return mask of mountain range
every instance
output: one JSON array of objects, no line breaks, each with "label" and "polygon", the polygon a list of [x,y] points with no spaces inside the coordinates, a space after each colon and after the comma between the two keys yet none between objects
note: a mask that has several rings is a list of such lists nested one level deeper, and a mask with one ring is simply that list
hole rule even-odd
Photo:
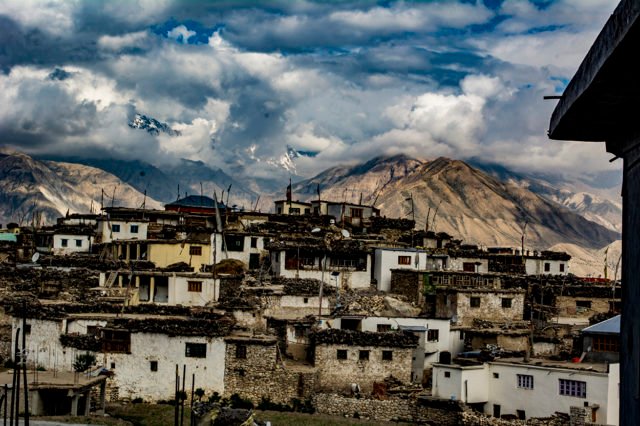
[{"label": "mountain range", "polygon": [[[462,161],[445,158],[422,160],[400,155],[391,157],[378,157],[361,164],[335,166],[311,178],[293,184],[294,198],[306,201],[317,198],[318,184],[323,199],[375,205],[385,216],[411,218],[416,221],[416,228],[447,232],[469,243],[487,246],[520,246],[524,230],[525,249],[543,249],[565,247],[569,252],[573,251],[586,272],[590,264],[599,264],[588,273],[600,270],[602,250],[619,239],[621,212],[619,202],[588,192],[575,190],[577,186],[515,173],[496,165],[471,165]],[[147,208],[157,208],[186,194],[203,194],[229,197],[229,204],[247,209],[272,210],[273,199],[284,197],[285,182],[278,194],[261,192],[256,182],[241,180],[199,161],[181,160],[159,167],[137,160],[96,159],[55,157],[33,158],[25,154],[5,150],[0,156],[0,223],[13,222],[31,223],[36,214],[39,221],[51,222],[67,212],[81,212],[98,211],[100,204],[139,207],[144,201]]]}]

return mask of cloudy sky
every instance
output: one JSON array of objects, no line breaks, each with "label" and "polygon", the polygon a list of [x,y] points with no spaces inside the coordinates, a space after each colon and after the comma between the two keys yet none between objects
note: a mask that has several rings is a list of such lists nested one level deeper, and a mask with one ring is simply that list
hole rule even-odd
[{"label": "cloudy sky", "polygon": [[[521,171],[562,171],[573,175],[606,173],[620,166],[608,163],[603,144],[551,142],[545,136],[555,101],[543,101],[543,95],[560,94],[616,5],[618,0],[562,0],[379,1],[231,1],[113,0],[106,2],[73,0],[1,0],[0,5],[0,145],[9,145],[33,154],[99,156],[142,159],[158,165],[179,157],[201,160],[235,174],[268,177],[289,146],[304,154],[295,160],[296,173],[304,177],[339,163],[362,161],[378,155],[403,153],[420,158],[443,156],[462,159],[476,158],[500,163]],[[178,131],[180,135],[152,134],[127,126],[137,113],[152,117]]]}]

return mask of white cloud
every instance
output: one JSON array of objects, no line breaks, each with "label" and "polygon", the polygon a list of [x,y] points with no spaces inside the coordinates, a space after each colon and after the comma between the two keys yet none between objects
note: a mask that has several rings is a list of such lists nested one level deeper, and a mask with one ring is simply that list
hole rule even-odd
[{"label": "white cloud", "polygon": [[98,38],[98,46],[103,49],[116,51],[125,48],[143,48],[148,46],[150,42],[150,37],[148,31],[140,31],[136,32],[113,36],[105,35]]},{"label": "white cloud", "polygon": [[37,28],[47,33],[62,36],[71,36],[74,29],[73,12],[77,6],[77,1],[57,0],[50,0],[45,2],[36,0],[4,0],[0,2],[0,15],[6,15],[17,21],[22,25],[29,28]]},{"label": "white cloud", "polygon": [[175,40],[180,43],[186,44],[190,38],[196,35],[197,33],[188,29],[185,25],[180,25],[175,27],[171,30],[167,32],[167,37]]}]

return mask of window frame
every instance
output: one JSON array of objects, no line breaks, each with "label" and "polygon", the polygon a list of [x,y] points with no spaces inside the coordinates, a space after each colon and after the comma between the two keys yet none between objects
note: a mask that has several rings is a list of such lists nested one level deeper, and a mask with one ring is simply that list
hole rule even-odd
[{"label": "window frame", "polygon": [[185,342],[185,357],[192,358],[206,358],[207,352],[206,354],[207,344],[205,343],[189,342]]},{"label": "window frame", "polygon": [[381,357],[382,361],[393,361],[393,351],[391,350],[383,350],[382,353]]},{"label": "window frame", "polygon": [[202,256],[202,246],[196,245],[191,245],[189,248],[189,255],[192,256]]},{"label": "window frame", "polygon": [[345,349],[338,349],[336,352],[336,359],[339,360],[347,360],[348,358],[348,351]]},{"label": "window frame", "polygon": [[535,384],[534,377],[533,375],[521,374],[517,374],[517,388],[521,389],[532,390],[534,389]]},{"label": "window frame", "polygon": [[359,350],[358,360],[361,361],[369,361],[370,359],[370,351],[368,350]]},{"label": "window frame", "polygon": [[411,265],[411,256],[402,255],[398,255],[397,260],[397,264],[400,265]]},{"label": "window frame", "polygon": [[501,307],[504,309],[511,309],[513,304],[513,298],[504,297],[502,298],[501,299]]},{"label": "window frame", "polygon": [[111,224],[111,232],[114,233],[120,233],[120,224]]},{"label": "window frame", "polygon": [[129,232],[132,234],[138,234],[139,232],[139,225],[137,224],[131,224],[129,227]]},{"label": "window frame", "polygon": [[188,292],[189,292],[202,293],[203,283],[202,281],[188,280],[187,282]]},{"label": "window frame", "polygon": [[247,359],[247,345],[241,344],[236,344],[235,351],[235,358],[238,359]]},{"label": "window frame", "polygon": [[587,382],[583,381],[574,380],[568,379],[564,379],[560,378],[558,381],[558,391],[559,395],[564,396],[568,396],[580,398],[587,398]]},{"label": "window frame", "polygon": [[439,329],[428,329],[427,332],[427,342],[439,342]]},{"label": "window frame", "polygon": [[469,296],[469,304],[470,308],[480,308],[481,304],[481,297],[477,296]]}]

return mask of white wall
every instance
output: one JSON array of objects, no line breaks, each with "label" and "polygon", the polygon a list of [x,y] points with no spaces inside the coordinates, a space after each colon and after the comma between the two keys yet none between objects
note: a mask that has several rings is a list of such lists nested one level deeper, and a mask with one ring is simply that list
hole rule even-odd
[{"label": "white wall", "polygon": [[[187,388],[191,385],[192,373],[196,374],[195,388],[201,387],[208,392],[224,393],[225,341],[221,338],[193,337],[180,336],[172,337],[163,334],[133,333],[131,337],[131,354],[118,354],[112,353],[102,354],[97,357],[115,374],[113,378],[114,385],[119,386],[119,396],[131,398],[141,397],[146,400],[172,399],[174,394],[174,377],[176,364],[178,364],[181,377],[183,365],[187,368]],[[207,345],[206,358],[185,357],[185,344],[187,343],[203,343]],[[158,361],[158,372],[150,371],[150,361]],[[115,369],[110,368],[113,361]]]},{"label": "white wall", "polygon": [[[144,221],[109,220],[108,222],[106,218],[101,218],[98,222],[98,233],[101,234],[101,242],[106,243],[115,240],[122,240],[137,239],[142,240],[147,239],[148,222]],[[138,225],[138,233],[131,233],[131,225]],[[118,231],[113,231],[113,225],[118,225],[121,229]]]},{"label": "white wall", "polygon": [[[331,266],[328,258],[326,262],[326,268],[324,272],[324,282],[330,286],[335,286],[336,280],[330,276],[332,271],[339,272],[338,281],[339,286],[347,286],[352,289],[361,288],[369,288],[371,284],[371,254],[366,254],[366,269],[363,271],[356,271],[349,268]],[[290,270],[285,268],[285,251],[271,252],[272,269],[275,275],[287,278],[292,278],[315,279],[322,280],[323,273],[321,269],[300,269],[299,271],[295,269]],[[319,265],[322,261],[317,259],[316,264]]]},{"label": "white wall", "polygon": [[[567,275],[569,271],[569,266],[568,261],[560,260],[549,260],[533,258],[525,258],[525,269],[527,275],[550,275]],[[544,266],[545,262],[549,264],[549,271],[544,271]],[[560,270],[560,265],[564,265],[564,270],[562,273]]]},{"label": "white wall", "polygon": [[[490,383],[490,396],[488,402],[485,406],[485,413],[492,414],[493,404],[501,405],[501,414],[516,414],[516,410],[524,410],[527,418],[548,416],[557,411],[569,413],[571,406],[583,406],[586,401],[590,405],[598,404],[596,423],[609,424],[608,419],[609,390],[610,390],[608,374],[590,371],[556,368],[532,365],[509,364],[496,361],[489,364],[487,379]],[[582,381],[586,382],[586,398],[559,395],[559,379]],[[522,389],[517,387],[517,374],[531,375],[534,379],[534,389]],[[493,377],[494,373],[499,374],[498,378]]]},{"label": "white wall", "polygon": [[484,258],[456,258],[450,257],[447,269],[453,271],[463,271],[463,263],[478,263],[480,264],[476,267],[476,272],[481,273],[488,273],[488,259]]},{"label": "white wall", "polygon": [[[190,276],[175,275],[169,278],[169,292],[168,305],[203,306],[212,301],[217,301],[219,296],[219,286],[220,284],[218,279],[214,280],[212,277]],[[197,281],[202,283],[202,292],[192,292],[188,291],[188,281]]]},{"label": "white wall", "polygon": [[[252,254],[256,254],[261,255],[265,253],[264,244],[264,237],[260,235],[245,235],[244,240],[243,251],[237,251],[227,250],[226,254],[225,254],[223,242],[224,238],[222,234],[215,233],[211,235],[211,246],[213,249],[210,256],[210,264],[214,264],[214,251],[217,263],[226,258],[240,260],[249,268],[250,256]],[[256,238],[256,248],[251,248],[251,238]]]},{"label": "white wall", "polygon": [[[463,367],[455,365],[434,364],[432,380],[433,386],[432,391],[434,396],[438,398],[462,401],[468,403],[477,403],[486,402],[489,398],[489,386],[487,376],[488,366],[485,364],[477,366],[469,366]],[[447,371],[451,377],[446,377]]]},{"label": "white wall", "polygon": [[[399,269],[422,270],[426,269],[433,270],[439,270],[443,268],[444,259],[429,257],[426,251],[416,250],[387,249],[381,248],[377,248],[374,253],[375,258],[374,277],[377,281],[377,286],[378,290],[387,292],[390,290],[391,278],[391,269]],[[400,256],[407,256],[411,257],[411,261],[409,265],[399,263],[398,261]]]},{"label": "white wall", "polygon": [[[58,255],[67,255],[72,253],[89,252],[94,241],[93,236],[85,235],[57,234],[54,234],[53,239],[53,254]],[[67,246],[63,247],[63,240],[67,240]],[[77,241],[80,241],[80,246],[77,245]]]}]

